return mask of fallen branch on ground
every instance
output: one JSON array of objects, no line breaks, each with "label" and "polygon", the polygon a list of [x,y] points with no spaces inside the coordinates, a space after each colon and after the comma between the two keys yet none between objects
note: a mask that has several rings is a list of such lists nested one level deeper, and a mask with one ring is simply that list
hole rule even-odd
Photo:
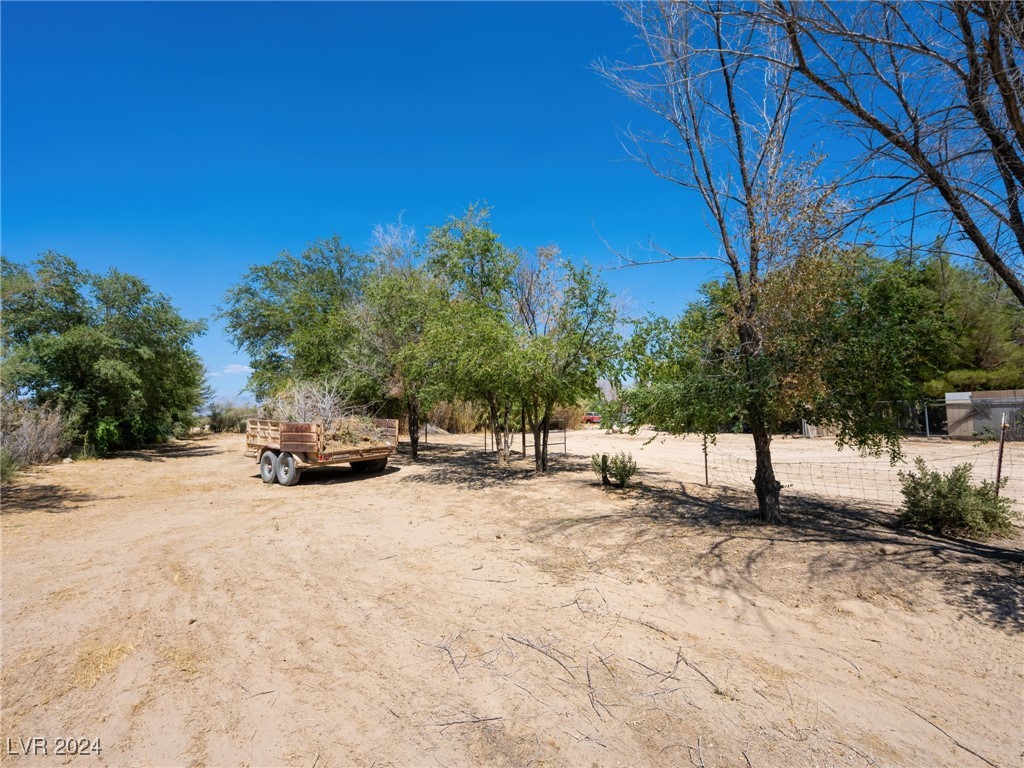
[{"label": "fallen branch on ground", "polygon": [[573,680],[577,680],[576,676],[573,673],[564,663],[544,648],[540,647],[528,640],[524,640],[511,635],[507,635],[507,638],[517,643],[533,649],[541,653],[554,661],[558,664],[571,676]]}]

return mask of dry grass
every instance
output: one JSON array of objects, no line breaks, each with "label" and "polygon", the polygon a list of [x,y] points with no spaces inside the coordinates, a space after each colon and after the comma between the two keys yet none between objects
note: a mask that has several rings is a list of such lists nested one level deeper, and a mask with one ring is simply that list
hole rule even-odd
[{"label": "dry grass", "polygon": [[54,608],[68,603],[83,597],[85,593],[81,589],[75,588],[65,588],[54,591],[47,596],[46,601],[49,606]]},{"label": "dry grass", "polygon": [[201,649],[193,645],[165,646],[158,651],[158,655],[173,669],[178,672],[183,673],[186,678],[190,680],[198,676],[205,662],[205,654]]},{"label": "dry grass", "polygon": [[336,420],[334,432],[328,438],[326,448],[330,450],[341,450],[346,447],[389,446],[387,433],[366,417],[350,417]]},{"label": "dry grass", "polygon": [[195,580],[187,568],[179,562],[173,562],[168,565],[169,571],[169,577],[172,584],[186,592],[193,593],[196,591],[197,587]]},{"label": "dry grass", "polygon": [[94,638],[85,641],[71,672],[70,679],[75,686],[90,690],[102,677],[118,669],[136,650],[134,643],[121,639],[113,640],[109,638]]}]

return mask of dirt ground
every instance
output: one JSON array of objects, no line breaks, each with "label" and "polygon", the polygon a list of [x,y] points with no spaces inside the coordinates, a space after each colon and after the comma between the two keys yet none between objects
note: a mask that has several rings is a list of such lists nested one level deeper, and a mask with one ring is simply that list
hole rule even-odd
[{"label": "dirt ground", "polygon": [[[700,442],[611,435],[591,429],[568,435],[568,455],[554,457],[551,474],[537,478],[522,465],[499,473],[475,436],[431,437],[420,463],[399,455],[381,475],[360,477],[346,468],[306,473],[296,487],[265,486],[239,435],[205,438],[108,459],[45,467],[23,475],[2,497],[2,761],[4,765],[427,766],[661,765],[726,766],[1024,766],[1024,538],[978,543],[942,540],[893,528],[890,508],[826,507],[787,488],[788,526],[764,527],[751,520],[752,495],[680,480],[680,466],[700,466]],[[632,490],[603,491],[588,467],[592,451],[632,450],[643,474]],[[57,739],[100,739],[100,756],[56,756]],[[797,459],[831,455],[827,440],[779,445]],[[727,457],[745,450],[742,436],[729,436],[718,445]]]}]

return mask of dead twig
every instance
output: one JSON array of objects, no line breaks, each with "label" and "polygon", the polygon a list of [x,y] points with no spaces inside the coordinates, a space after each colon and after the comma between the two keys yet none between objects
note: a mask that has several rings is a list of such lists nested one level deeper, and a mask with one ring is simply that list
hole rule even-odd
[{"label": "dead twig", "polygon": [[907,705],[904,705],[907,709],[933,727],[944,735],[960,748],[976,757],[994,768],[998,768],[997,764],[994,763],[970,748],[960,742],[932,721],[923,715]]},{"label": "dead twig", "polygon": [[[440,643],[434,644],[426,643],[415,638],[413,638],[415,642],[445,653],[448,655],[450,662],[457,675],[461,680],[461,674],[459,666],[455,661],[451,649],[451,643]],[[461,635],[457,635],[453,640],[458,640]],[[463,664],[466,660],[466,656],[463,653]]]},{"label": "dead twig", "polygon": [[648,670],[651,674],[647,676],[658,675],[663,675],[664,673],[649,666],[637,660],[627,656],[627,660],[644,668]]},{"label": "dead twig", "polygon": [[320,758],[320,751],[318,750],[316,754],[314,762],[311,767],[312,768],[316,768]]},{"label": "dead twig", "polygon": [[661,748],[657,754],[659,755],[668,750],[674,748],[685,747],[690,748],[684,743],[674,743],[665,746]]},{"label": "dead twig", "polygon": [[696,672],[708,682],[712,687],[715,693],[719,695],[724,695],[723,689],[716,683],[695,664],[688,661],[680,649],[678,652],[679,657],[685,665]]},{"label": "dead twig", "polygon": [[599,704],[608,714],[614,720],[615,718],[608,706],[598,698],[596,690],[593,685],[589,667],[589,657],[588,655],[586,667],[587,683],[589,688],[588,695],[591,705],[600,720],[604,719],[598,708]]},{"label": "dead twig", "polygon": [[866,753],[850,744],[840,741],[832,739],[828,739],[826,740],[847,748],[853,751],[864,759],[870,765],[875,765],[874,760]]},{"label": "dead twig", "polygon": [[653,698],[660,695],[666,695],[682,689],[682,686],[678,686],[671,689],[664,690],[660,690],[647,693],[643,693],[637,694],[640,696]]},{"label": "dead twig", "polygon": [[850,659],[844,655],[826,648],[818,646],[812,646],[793,643],[783,643],[783,644],[806,649],[817,650],[837,657],[847,662],[856,672],[858,677],[862,676],[860,667]]},{"label": "dead twig", "polygon": [[528,640],[524,640],[511,635],[506,635],[510,640],[539,652],[551,659],[561,666],[570,676],[574,680],[578,680],[573,673],[564,663],[551,653],[545,649],[535,644]]},{"label": "dead twig", "polygon": [[496,717],[488,717],[482,718],[476,717],[472,717],[465,719],[455,720],[443,722],[437,722],[429,724],[438,727],[444,728],[455,725],[466,724],[476,724],[485,722],[498,721],[503,719],[503,717],[498,716]]},{"label": "dead twig", "polygon": [[457,676],[461,679],[461,674],[452,654],[451,651],[447,645],[441,647],[447,654],[453,668],[456,672]]},{"label": "dead twig", "polygon": [[657,632],[673,640],[678,642],[679,639],[670,633],[650,623],[640,619],[635,619],[619,614],[619,617],[631,622],[639,624]]},{"label": "dead twig", "polygon": [[613,679],[616,679],[616,676],[612,670],[605,661],[605,659],[598,654],[598,659],[603,666],[604,666],[606,670]]},{"label": "dead twig", "polygon": [[694,761],[693,756],[693,747],[687,747],[690,761],[692,763],[699,768],[705,768],[705,766],[702,748],[702,741],[700,736],[698,736],[696,752],[697,752],[697,761]]}]

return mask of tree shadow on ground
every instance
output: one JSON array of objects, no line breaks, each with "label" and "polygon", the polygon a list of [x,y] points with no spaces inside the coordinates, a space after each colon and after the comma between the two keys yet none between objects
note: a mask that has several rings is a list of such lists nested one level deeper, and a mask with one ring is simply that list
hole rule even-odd
[{"label": "tree shadow on ground", "polygon": [[182,440],[164,444],[159,444],[139,449],[113,452],[98,460],[111,459],[128,459],[146,462],[160,462],[177,459],[207,457],[215,454],[219,451],[215,447],[200,439],[193,438],[188,440]]},{"label": "tree shadow on ground", "polygon": [[[383,470],[371,473],[357,471],[346,465],[337,465],[304,470],[299,481],[300,485],[334,485],[369,481],[373,479],[388,476],[401,472],[401,467],[390,465]],[[258,472],[254,477],[259,478]]]},{"label": "tree shadow on ground", "polygon": [[3,487],[0,514],[7,515],[33,512],[66,513],[73,511],[76,506],[95,499],[93,495],[73,490],[65,486],[54,484],[16,484]]},{"label": "tree shadow on ground", "polygon": [[[457,446],[431,445],[426,447],[421,444],[416,464],[425,470],[401,480],[407,482],[440,485],[452,485],[475,490],[492,488],[530,480],[539,476],[535,469],[533,453],[528,453],[525,457],[520,453],[514,453],[509,467],[498,467],[496,454]],[[588,468],[589,464],[568,456],[551,454],[548,461],[548,475],[579,473]]]},{"label": "tree shadow on ground", "polygon": [[626,510],[591,516],[546,521],[534,527],[533,534],[553,533],[564,534],[586,529],[599,533],[616,529],[630,530],[634,546],[638,539],[654,549],[665,537],[666,527],[680,533],[691,532],[693,545],[700,547],[694,564],[706,571],[718,569],[734,584],[758,591],[770,591],[781,557],[787,569],[803,570],[804,589],[824,589],[837,575],[911,595],[916,582],[927,577],[941,582],[944,599],[982,621],[1009,631],[1024,632],[1024,553],[1018,540],[987,543],[954,538],[943,538],[898,527],[895,513],[789,493],[783,496],[785,525],[773,526],[760,523],[753,491],[695,486],[660,486],[644,485],[621,494],[633,502]]}]

